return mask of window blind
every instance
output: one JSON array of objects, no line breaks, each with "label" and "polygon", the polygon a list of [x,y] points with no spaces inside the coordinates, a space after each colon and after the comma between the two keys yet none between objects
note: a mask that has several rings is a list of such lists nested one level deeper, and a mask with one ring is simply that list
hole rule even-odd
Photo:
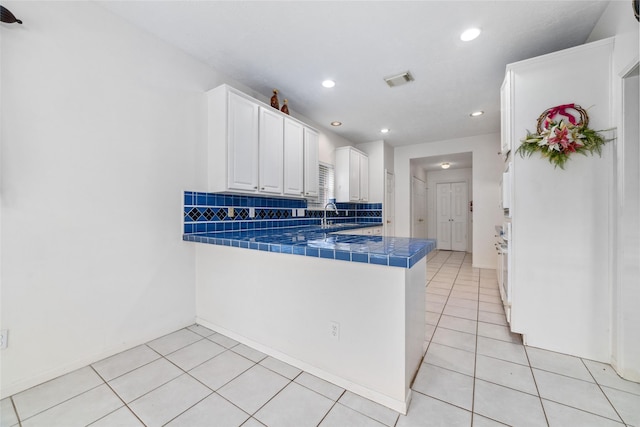
[{"label": "window blind", "polygon": [[318,197],[313,199],[308,199],[308,208],[316,208],[323,209],[330,199],[334,198],[334,183],[335,181],[334,166],[326,163],[320,162],[319,165],[319,182]]}]

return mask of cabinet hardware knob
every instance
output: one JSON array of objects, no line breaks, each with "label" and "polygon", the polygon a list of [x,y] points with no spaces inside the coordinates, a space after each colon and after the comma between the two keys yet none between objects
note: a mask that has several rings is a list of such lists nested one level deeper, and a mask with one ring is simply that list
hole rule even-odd
[{"label": "cabinet hardware knob", "polygon": [[386,223],[389,224],[392,222],[389,220],[387,220]]},{"label": "cabinet hardware knob", "polygon": [[256,190],[259,188],[256,186],[252,187]]},{"label": "cabinet hardware knob", "polygon": [[265,190],[265,187],[262,187],[261,190]]}]

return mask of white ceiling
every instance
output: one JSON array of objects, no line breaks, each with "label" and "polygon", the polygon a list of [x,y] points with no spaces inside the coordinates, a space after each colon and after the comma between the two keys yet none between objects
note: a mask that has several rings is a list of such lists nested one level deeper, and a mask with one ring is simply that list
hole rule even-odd
[{"label": "white ceiling", "polygon": [[472,152],[462,153],[447,154],[416,159],[411,159],[411,166],[428,171],[441,171],[443,170],[441,166],[442,162],[451,164],[448,170],[472,168]]},{"label": "white ceiling", "polygon": [[[273,88],[280,89],[280,100],[288,97],[291,109],[327,127],[334,119],[344,123],[340,128],[330,128],[353,143],[384,140],[395,146],[427,142],[499,132],[499,91],[506,64],[584,43],[606,6],[608,1],[248,1],[153,1],[105,1],[100,3],[115,13],[189,53],[265,96],[270,96]],[[416,81],[390,89],[382,78],[410,70]],[[460,32],[473,25],[483,30],[478,39],[464,44],[459,39]],[[322,88],[321,82],[329,77],[338,83],[331,89]],[[470,112],[484,109],[484,116],[471,119]],[[384,127],[391,128],[391,133],[383,135],[378,131]]]}]

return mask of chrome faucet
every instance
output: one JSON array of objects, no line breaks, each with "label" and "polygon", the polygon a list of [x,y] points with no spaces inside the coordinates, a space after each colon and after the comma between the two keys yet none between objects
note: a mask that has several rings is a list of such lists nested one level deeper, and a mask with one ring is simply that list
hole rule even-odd
[{"label": "chrome faucet", "polygon": [[338,212],[336,205],[335,204],[335,203],[330,202],[326,204],[324,208],[324,213],[321,226],[324,227],[328,226],[327,225],[327,221],[326,217],[327,213],[327,207],[331,207],[334,213],[335,212],[337,216]]}]

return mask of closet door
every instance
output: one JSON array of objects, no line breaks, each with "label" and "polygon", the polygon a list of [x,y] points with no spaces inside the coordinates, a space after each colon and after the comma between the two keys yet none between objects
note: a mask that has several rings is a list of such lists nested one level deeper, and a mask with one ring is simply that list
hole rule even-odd
[{"label": "closet door", "polygon": [[445,250],[466,251],[467,247],[467,217],[468,191],[466,182],[457,182],[453,183],[440,183],[436,184],[437,198],[436,202],[437,216],[437,235],[438,249]]}]

